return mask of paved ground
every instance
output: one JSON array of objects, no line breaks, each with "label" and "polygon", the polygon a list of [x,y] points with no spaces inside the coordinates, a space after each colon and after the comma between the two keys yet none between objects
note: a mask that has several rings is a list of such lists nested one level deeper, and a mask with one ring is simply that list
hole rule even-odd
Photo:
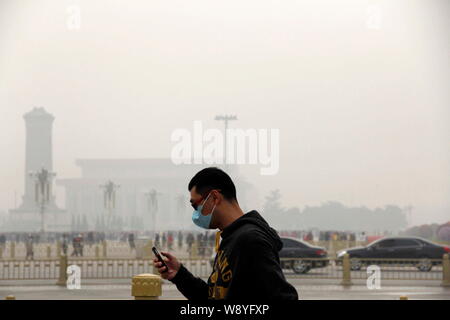
[{"label": "paved ground", "polygon": [[[340,285],[338,281],[329,280],[305,279],[290,279],[289,281],[294,285],[299,293],[301,299],[317,299],[334,300],[344,299],[351,300],[355,299],[386,300],[398,300],[400,296],[405,295],[412,299],[440,299],[450,300],[450,288],[441,287],[438,281],[386,281],[381,284],[381,289],[368,290],[364,281],[355,281],[354,285],[348,288]],[[53,281],[49,282],[35,281],[2,281],[0,285],[0,299],[11,294],[18,299],[41,300],[61,300],[84,299],[132,299],[131,294],[131,288],[128,280],[115,280],[112,282],[108,280],[101,281],[97,280],[82,283],[82,288],[78,290],[69,290],[65,288],[54,285]],[[185,299],[177,290],[176,287],[168,282],[163,285],[163,294],[162,299]]]}]

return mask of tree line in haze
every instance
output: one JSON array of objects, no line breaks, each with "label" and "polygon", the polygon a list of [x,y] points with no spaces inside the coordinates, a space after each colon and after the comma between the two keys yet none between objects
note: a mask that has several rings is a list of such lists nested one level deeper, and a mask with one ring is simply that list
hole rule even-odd
[{"label": "tree line in haze", "polygon": [[307,206],[302,210],[296,207],[288,208],[282,207],[281,200],[281,195],[279,190],[274,190],[266,197],[262,212],[263,217],[268,221],[270,225],[276,229],[295,230],[308,230],[312,229],[350,231],[371,231],[375,232],[392,231],[399,231],[403,229],[407,226],[407,222],[406,215],[403,209],[395,205],[387,205],[381,208],[370,209],[364,206],[360,207],[348,207],[341,203],[336,201],[329,201],[318,206]]}]

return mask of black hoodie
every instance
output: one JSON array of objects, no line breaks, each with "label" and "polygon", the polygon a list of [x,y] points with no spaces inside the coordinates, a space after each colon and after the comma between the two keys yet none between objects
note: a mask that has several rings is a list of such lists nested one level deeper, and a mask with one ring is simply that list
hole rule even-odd
[{"label": "black hoodie", "polygon": [[212,299],[219,300],[223,299],[230,300],[298,300],[298,295],[296,289],[286,281],[280,265],[279,252],[282,247],[282,243],[276,231],[270,227],[257,211],[251,211],[236,220],[224,229],[221,234],[222,239],[215,259],[213,271],[207,282],[193,275],[182,265],[176,275],[171,281],[175,284],[180,292],[189,300],[203,300]]}]

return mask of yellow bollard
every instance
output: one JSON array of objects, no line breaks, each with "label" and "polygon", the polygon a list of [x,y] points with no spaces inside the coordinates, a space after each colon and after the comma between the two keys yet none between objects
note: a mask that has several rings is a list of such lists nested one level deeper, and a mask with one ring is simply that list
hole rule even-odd
[{"label": "yellow bollard", "polygon": [[15,296],[13,295],[9,295],[5,297],[5,300],[16,300]]},{"label": "yellow bollard", "polygon": [[11,259],[14,259],[15,257],[15,242],[11,242],[10,245],[10,255]]},{"label": "yellow bollard", "polygon": [[103,246],[103,257],[105,257],[106,259],[107,255],[107,243],[105,239],[102,244]]},{"label": "yellow bollard", "polygon": [[66,286],[67,284],[67,275],[68,259],[67,255],[62,255],[60,256],[59,269],[59,278],[56,284],[62,286]]},{"label": "yellow bollard", "polygon": [[56,256],[59,258],[61,254],[62,250],[62,246],[60,241],[58,240],[56,244]]},{"label": "yellow bollard", "polygon": [[400,296],[400,298],[398,299],[403,300],[408,300],[408,296]]},{"label": "yellow bollard", "polygon": [[160,276],[152,274],[140,274],[132,277],[132,286],[131,295],[135,297],[135,300],[157,300],[162,294],[162,280]]},{"label": "yellow bollard", "polygon": [[443,269],[442,267],[443,273],[443,279],[441,285],[441,286],[446,287],[450,287],[450,261],[449,254],[444,254],[443,257],[443,263],[442,261]]},{"label": "yellow bollard", "polygon": [[341,285],[345,286],[349,286],[352,285],[351,278],[350,262],[350,258],[348,253],[344,254],[342,265],[343,267],[343,277],[341,283]]},{"label": "yellow bollard", "polygon": [[197,241],[194,241],[193,245],[191,247],[191,258],[193,259],[197,259],[198,257],[198,245]]}]

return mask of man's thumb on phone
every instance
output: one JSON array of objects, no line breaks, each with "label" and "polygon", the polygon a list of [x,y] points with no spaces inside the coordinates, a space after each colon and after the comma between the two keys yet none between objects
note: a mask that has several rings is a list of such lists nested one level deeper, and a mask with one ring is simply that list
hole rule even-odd
[{"label": "man's thumb on phone", "polygon": [[174,258],[173,257],[169,252],[163,252],[162,250],[161,254],[170,259],[170,260]]}]

